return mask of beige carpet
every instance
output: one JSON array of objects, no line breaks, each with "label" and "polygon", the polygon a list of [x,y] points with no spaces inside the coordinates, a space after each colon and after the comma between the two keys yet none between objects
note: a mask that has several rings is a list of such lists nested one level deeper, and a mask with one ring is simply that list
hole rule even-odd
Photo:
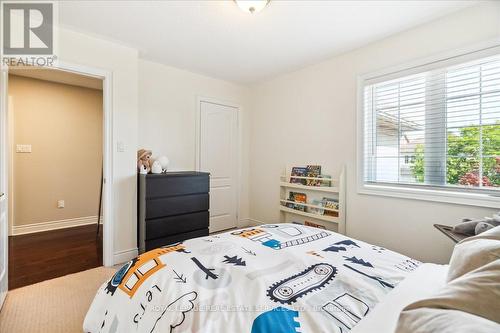
[{"label": "beige carpet", "polygon": [[115,269],[111,268],[100,267],[89,270],[46,281],[25,287],[9,291],[4,305],[0,313],[0,333],[65,333],[82,332],[83,320],[99,286],[114,274]]}]

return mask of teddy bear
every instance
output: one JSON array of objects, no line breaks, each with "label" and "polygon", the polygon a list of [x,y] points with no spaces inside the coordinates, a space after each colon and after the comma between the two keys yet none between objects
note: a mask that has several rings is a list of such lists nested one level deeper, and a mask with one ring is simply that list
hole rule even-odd
[{"label": "teddy bear", "polygon": [[151,150],[139,149],[137,155],[137,159],[138,157],[137,163],[137,167],[139,172],[142,173],[149,173],[151,170],[151,160],[152,152]]},{"label": "teddy bear", "polygon": [[493,215],[493,217],[486,217],[482,219],[474,219],[466,218],[462,220],[462,222],[454,226],[453,229],[454,232],[460,233],[472,236],[473,235],[477,235],[483,232],[500,225],[500,212]]}]

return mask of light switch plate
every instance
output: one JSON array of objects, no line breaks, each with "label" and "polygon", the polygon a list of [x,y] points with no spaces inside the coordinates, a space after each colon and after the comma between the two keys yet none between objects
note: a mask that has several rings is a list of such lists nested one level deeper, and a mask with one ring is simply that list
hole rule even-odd
[{"label": "light switch plate", "polygon": [[32,146],[29,144],[17,144],[16,147],[16,153],[31,153],[32,151]]},{"label": "light switch plate", "polygon": [[57,203],[57,207],[60,208],[64,208],[65,206],[65,201],[63,200],[58,200]]}]

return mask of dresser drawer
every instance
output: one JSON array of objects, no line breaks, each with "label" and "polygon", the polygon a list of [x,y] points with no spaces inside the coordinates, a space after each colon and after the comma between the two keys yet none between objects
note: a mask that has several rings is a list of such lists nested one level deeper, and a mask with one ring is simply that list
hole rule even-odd
[{"label": "dresser drawer", "polygon": [[160,175],[149,175],[146,179],[147,183],[146,190],[146,199],[151,199],[170,196],[175,196],[191,194],[205,193],[209,192],[209,178],[208,174],[202,174],[200,175],[187,175],[167,177]]},{"label": "dresser drawer", "polygon": [[205,236],[209,236],[209,229],[207,228],[205,229],[197,230],[180,234],[165,237],[151,240],[147,240],[145,243],[145,251],[147,251],[160,247],[169,245],[175,243],[184,241],[193,238]]},{"label": "dresser drawer", "polygon": [[187,171],[179,171],[159,174],[138,174],[138,211],[137,240],[139,253],[155,248],[182,241],[190,238],[208,235],[209,225],[209,202],[210,174],[205,172]]},{"label": "dresser drawer", "polygon": [[161,218],[146,220],[146,240],[149,240],[153,238],[159,238],[200,229],[208,228],[209,224],[209,211],[201,211],[203,212],[192,213]]},{"label": "dresser drawer", "polygon": [[209,195],[205,193],[203,194],[188,195],[173,197],[166,197],[149,200],[146,207],[146,219],[151,219],[170,216],[202,211],[207,211],[209,208]]}]

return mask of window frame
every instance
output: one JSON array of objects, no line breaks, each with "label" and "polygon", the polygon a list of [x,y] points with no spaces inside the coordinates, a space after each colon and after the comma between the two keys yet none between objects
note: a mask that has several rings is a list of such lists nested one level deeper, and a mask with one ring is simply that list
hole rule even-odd
[{"label": "window frame", "polygon": [[448,203],[494,208],[500,208],[500,193],[496,196],[489,193],[468,192],[462,188],[454,191],[452,187],[445,189],[439,189],[428,186],[417,187],[403,184],[370,184],[364,181],[365,162],[364,158],[365,140],[365,127],[364,92],[365,86],[380,78],[385,81],[402,76],[410,75],[424,71],[430,66],[447,62],[452,66],[453,61],[460,63],[494,55],[500,54],[500,39],[495,39],[470,46],[445,52],[380,70],[364,74],[358,76],[357,85],[356,142],[356,177],[358,194],[390,197]]}]

